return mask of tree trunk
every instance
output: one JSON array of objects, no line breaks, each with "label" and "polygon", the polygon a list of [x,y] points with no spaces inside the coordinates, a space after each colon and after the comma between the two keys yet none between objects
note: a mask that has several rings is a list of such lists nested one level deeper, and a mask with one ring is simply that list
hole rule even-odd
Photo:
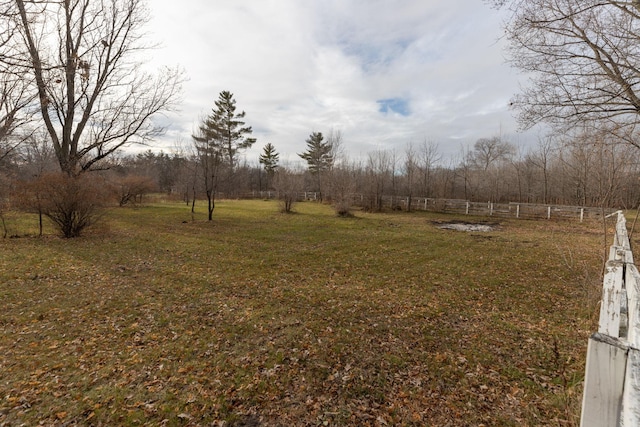
[{"label": "tree trunk", "polygon": [[214,197],[215,199],[215,193],[212,191],[207,191],[208,207],[208,220],[212,222],[212,216],[215,206],[215,202]]}]

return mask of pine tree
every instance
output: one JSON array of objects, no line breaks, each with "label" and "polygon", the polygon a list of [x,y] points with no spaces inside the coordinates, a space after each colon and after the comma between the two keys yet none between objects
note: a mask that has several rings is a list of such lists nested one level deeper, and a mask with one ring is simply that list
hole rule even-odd
[{"label": "pine tree", "polygon": [[322,200],[322,196],[321,177],[324,172],[330,169],[334,161],[332,146],[331,142],[324,142],[324,138],[321,132],[312,132],[308,139],[305,141],[307,145],[307,150],[304,152],[298,155],[307,162],[309,171],[311,174],[316,176],[318,191],[320,194],[320,200]]},{"label": "pine tree", "polygon": [[218,144],[220,149],[224,154],[225,159],[228,163],[230,169],[232,172],[236,164],[236,157],[239,151],[250,148],[256,142],[255,138],[248,137],[252,132],[252,126],[245,126],[244,118],[246,114],[244,111],[236,113],[236,101],[233,97],[233,93],[226,91],[221,91],[218,99],[215,103],[216,107],[212,112],[205,120],[201,129],[214,141]]},{"label": "pine tree", "polygon": [[212,213],[215,206],[215,196],[221,176],[226,168],[226,176],[227,192],[234,191],[233,176],[238,152],[251,147],[257,140],[248,136],[253,132],[251,126],[245,126],[244,119],[246,112],[236,113],[236,101],[230,91],[222,91],[215,103],[216,107],[209,116],[204,119],[198,130],[197,134],[192,136],[198,153],[202,167],[209,206],[209,220],[212,220]]},{"label": "pine tree", "polygon": [[270,181],[271,181],[278,166],[279,158],[279,153],[276,152],[275,147],[271,143],[267,143],[263,148],[263,153],[259,157],[259,163],[262,164],[265,171],[267,175],[267,190],[269,187]]}]

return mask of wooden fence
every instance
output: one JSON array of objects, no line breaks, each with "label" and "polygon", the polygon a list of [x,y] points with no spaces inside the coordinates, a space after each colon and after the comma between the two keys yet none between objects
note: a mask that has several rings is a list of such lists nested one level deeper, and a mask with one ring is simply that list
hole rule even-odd
[{"label": "wooden fence", "polygon": [[635,427],[640,426],[640,274],[635,266],[626,227],[626,221],[622,211],[618,211],[615,238],[611,247],[603,283],[603,290],[598,330],[589,339],[587,354],[581,422],[581,427],[601,427],[616,426]]},{"label": "wooden fence", "polygon": [[[415,210],[459,214],[508,218],[535,219],[563,219],[584,221],[586,219],[601,219],[603,215],[609,215],[613,210],[609,208],[604,209],[595,207],[519,203],[515,202],[508,203],[476,202],[459,199],[446,199],[415,197],[403,197],[383,196],[375,200],[371,197],[361,194],[353,194],[352,199],[352,206],[368,209],[379,209],[406,210],[410,209]],[[272,199],[278,197],[278,193],[274,191],[267,192],[255,192],[245,195],[246,198],[257,198]],[[300,192],[297,197],[298,201],[320,200],[317,192]]]}]

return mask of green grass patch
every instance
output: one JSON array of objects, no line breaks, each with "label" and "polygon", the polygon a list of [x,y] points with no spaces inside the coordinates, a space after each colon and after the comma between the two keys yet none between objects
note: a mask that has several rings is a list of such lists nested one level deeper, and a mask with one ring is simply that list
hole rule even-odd
[{"label": "green grass patch", "polygon": [[437,229],[433,222],[457,219],[446,215],[426,213],[357,214],[352,218],[337,218],[330,207],[314,203],[299,203],[294,215],[280,214],[277,203],[264,201],[220,201],[210,223],[203,212],[192,216],[188,206],[170,202],[107,211],[104,226],[71,241],[55,237],[50,229],[44,238],[36,238],[37,217],[9,217],[14,237],[0,242],[0,425],[214,425],[223,421],[230,425],[467,425],[577,425],[587,339],[596,326],[602,255],[601,225],[588,224],[503,220],[497,232],[469,233]]}]

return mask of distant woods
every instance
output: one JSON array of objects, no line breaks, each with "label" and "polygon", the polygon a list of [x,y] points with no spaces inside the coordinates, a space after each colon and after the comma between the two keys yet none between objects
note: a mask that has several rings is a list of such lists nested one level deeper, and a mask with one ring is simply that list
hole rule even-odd
[{"label": "distant woods", "polygon": [[640,79],[636,64],[640,56],[638,2],[587,1],[578,9],[572,0],[485,0],[492,5],[508,9],[511,17],[504,26],[509,62],[532,77],[529,85],[511,101],[524,128],[546,122],[556,135],[541,138],[535,147],[523,150],[501,137],[481,138],[451,159],[443,159],[436,142],[409,143],[401,150],[377,150],[357,159],[344,155],[348,144],[340,132],[312,130],[296,151],[300,160],[294,164],[282,163],[277,141],[260,141],[263,150],[255,163],[245,160],[243,153],[257,144],[249,119],[230,91],[221,91],[209,114],[201,119],[188,143],[177,143],[170,153],[147,151],[133,156],[122,149],[133,145],[150,144],[165,130],[156,116],[176,108],[185,76],[179,68],[164,68],[148,75],[136,55],[150,46],[144,38],[148,14],[145,0],[34,2],[17,0],[0,4],[0,13],[6,25],[0,31],[0,225],[7,236],[6,212],[27,211],[51,220],[65,237],[75,237],[100,218],[101,207],[110,203],[126,206],[142,203],[149,192],[160,192],[186,202],[195,213],[196,200],[207,200],[208,220],[212,220],[217,198],[258,197],[263,191],[278,194],[287,213],[300,192],[313,193],[316,200],[333,204],[338,215],[350,215],[352,196],[356,193],[369,211],[381,210],[385,196],[408,198],[407,209],[412,210],[411,197],[449,198],[488,202],[544,203],[633,208],[640,202],[640,145],[637,131],[640,120]]},{"label": "distant woods", "polygon": [[[9,210],[23,210],[40,214],[59,224],[66,218],[52,208],[57,206],[55,197],[73,201],[71,195],[86,194],[79,224],[64,224],[59,227],[66,236],[73,237],[98,218],[97,209],[106,204],[128,206],[142,203],[149,193],[161,193],[198,209],[198,200],[207,200],[207,191],[213,198],[266,197],[281,197],[283,211],[291,211],[299,193],[305,192],[334,205],[339,215],[350,215],[352,195],[358,194],[369,211],[381,211],[383,198],[429,197],[477,201],[561,204],[626,208],[636,208],[640,199],[640,149],[611,139],[611,133],[586,131],[574,134],[540,139],[535,147],[520,152],[512,143],[498,137],[480,139],[451,159],[443,158],[436,143],[426,142],[406,145],[403,150],[380,150],[372,152],[362,159],[349,159],[342,151],[344,141],[339,133],[329,131],[327,139],[320,132],[312,132],[307,140],[300,142],[302,160],[295,164],[281,163],[276,143],[264,143],[259,159],[253,163],[236,154],[252,140],[243,139],[221,146],[205,145],[207,158],[203,160],[203,150],[186,143],[176,146],[173,153],[147,151],[134,155],[112,156],[101,171],[92,172],[86,182],[91,191],[80,193],[80,177],[57,182],[62,178],[52,178],[51,172],[59,170],[53,150],[47,147],[46,137],[35,135],[0,159],[0,221]],[[206,176],[217,180],[214,188]],[[204,164],[216,158],[218,163]]]},{"label": "distant woods", "polygon": [[578,9],[572,0],[485,0],[492,5],[508,9],[511,17],[504,26],[509,62],[532,77],[529,85],[511,101],[524,128],[546,122],[555,134],[539,139],[537,146],[525,150],[500,137],[481,138],[451,159],[443,158],[436,142],[408,143],[403,149],[374,151],[356,159],[344,155],[348,144],[340,132],[312,130],[296,151],[300,160],[294,164],[282,163],[277,141],[259,141],[263,148],[258,161],[248,162],[242,154],[257,143],[249,119],[230,91],[221,91],[209,114],[201,119],[188,143],[176,143],[170,154],[150,150],[133,156],[122,149],[133,145],[150,144],[165,130],[156,116],[177,107],[184,78],[181,69],[165,68],[148,75],[136,55],[150,46],[144,37],[148,14],[145,0],[27,2],[19,0],[0,4],[0,13],[6,25],[0,31],[0,225],[7,236],[6,212],[27,211],[51,220],[65,237],[75,237],[100,218],[101,207],[110,203],[126,206],[142,203],[149,192],[159,192],[186,202],[195,213],[197,200],[207,200],[208,220],[212,220],[217,198],[257,197],[266,191],[279,195],[285,212],[291,211],[298,192],[312,192],[316,200],[333,204],[338,215],[350,215],[352,196],[356,193],[369,211],[381,210],[385,196],[408,198],[407,209],[412,210],[411,197],[449,198],[488,202],[547,203],[626,208],[636,208],[640,200],[640,140],[637,130],[640,123],[640,74],[636,66],[640,57],[640,19],[638,2],[586,1]]}]

